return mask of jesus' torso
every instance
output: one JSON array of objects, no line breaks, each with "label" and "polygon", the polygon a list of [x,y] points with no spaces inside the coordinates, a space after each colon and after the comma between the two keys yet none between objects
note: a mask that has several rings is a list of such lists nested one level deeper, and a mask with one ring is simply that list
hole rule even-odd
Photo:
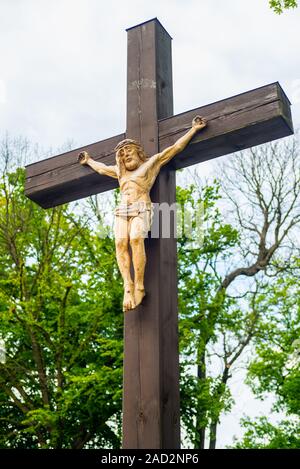
[{"label": "jesus' torso", "polygon": [[121,194],[121,204],[129,205],[138,202],[151,202],[150,196],[150,192],[159,171],[158,155],[156,155],[143,162],[137,169],[130,171],[127,170],[118,176]]}]

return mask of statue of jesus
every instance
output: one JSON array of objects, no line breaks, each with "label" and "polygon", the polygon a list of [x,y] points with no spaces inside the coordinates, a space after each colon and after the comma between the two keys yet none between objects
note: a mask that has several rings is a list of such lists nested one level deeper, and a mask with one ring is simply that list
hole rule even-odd
[{"label": "statue of jesus", "polygon": [[[206,126],[206,122],[204,118],[197,116],[193,119],[191,129],[171,146],[148,159],[141,145],[137,141],[130,139],[123,140],[116,147],[116,165],[110,166],[93,160],[85,150],[79,154],[78,161],[83,165],[87,165],[100,174],[118,179],[121,193],[121,203],[115,210],[115,240],[117,261],[124,283],[123,311],[128,311],[133,309],[141,303],[145,295],[144,278],[146,259],[144,240],[147,236],[151,226],[153,210],[150,195],[150,191],[162,166],[168,163],[171,159],[185,148],[195,134]],[[130,272],[130,265],[129,242],[132,250],[132,260],[134,271],[134,280]]]}]

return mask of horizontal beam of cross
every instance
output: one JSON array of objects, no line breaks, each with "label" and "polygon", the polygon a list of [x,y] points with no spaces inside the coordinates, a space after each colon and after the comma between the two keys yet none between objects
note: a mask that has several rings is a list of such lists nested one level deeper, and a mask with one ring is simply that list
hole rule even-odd
[{"label": "horizontal beam of cross", "polygon": [[[162,150],[176,141],[190,127],[193,117],[198,114],[206,118],[208,122],[208,127],[194,138],[189,146],[170,163],[176,170],[213,158],[257,145],[292,134],[293,130],[289,101],[278,83],[273,83],[221,101],[161,120],[158,127],[159,148]],[[115,164],[115,157],[114,148],[119,141],[125,138],[125,133],[27,166],[25,190],[27,196],[43,207],[48,208],[91,195],[113,189],[118,186],[117,180],[97,174],[88,167],[83,167],[78,164],[77,159],[78,153],[83,150],[88,151],[93,158],[106,164]]]}]

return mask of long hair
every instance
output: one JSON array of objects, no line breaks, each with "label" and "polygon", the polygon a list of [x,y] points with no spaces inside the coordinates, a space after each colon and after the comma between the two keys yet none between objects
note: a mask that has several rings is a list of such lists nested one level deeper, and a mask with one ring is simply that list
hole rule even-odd
[{"label": "long hair", "polygon": [[125,172],[126,170],[124,162],[121,157],[120,159],[119,157],[119,153],[122,148],[127,145],[132,145],[136,147],[137,151],[139,157],[142,162],[145,162],[148,158],[141,144],[138,142],[132,139],[125,139],[118,143],[114,150],[116,151],[116,158],[117,168],[118,166],[119,180]]}]

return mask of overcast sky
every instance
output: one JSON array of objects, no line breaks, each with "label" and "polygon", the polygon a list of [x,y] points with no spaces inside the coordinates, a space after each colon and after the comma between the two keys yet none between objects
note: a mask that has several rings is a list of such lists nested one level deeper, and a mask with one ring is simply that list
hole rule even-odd
[{"label": "overcast sky", "polygon": [[117,1],[109,0],[0,0],[0,132],[9,131],[12,135],[21,134],[45,146],[59,147],[71,138],[77,146],[93,142],[123,132],[125,128],[126,72],[126,28],[155,17],[159,19],[173,38],[173,66],[175,113],[180,112],[279,80],[293,104],[294,122],[300,123],[300,9],[287,12],[279,17],[268,8],[268,0],[155,0],[148,1],[138,0]]},{"label": "overcast sky", "polygon": [[[73,140],[76,147],[115,135],[125,130],[126,76],[126,29],[156,16],[173,38],[173,66],[175,114],[276,81],[280,82],[291,101],[295,127],[300,125],[300,9],[289,11],[279,17],[269,9],[267,0],[118,0],[0,0],[0,137],[7,131],[13,136],[22,135],[46,147],[58,148],[68,140]],[[221,444],[229,443],[232,433],[238,431],[238,421],[244,408],[246,413],[250,408],[245,388],[236,388],[236,394],[246,393],[230,418],[225,421],[221,437]],[[205,172],[211,163],[202,166]],[[268,406],[264,403],[262,409],[268,411]]]}]

